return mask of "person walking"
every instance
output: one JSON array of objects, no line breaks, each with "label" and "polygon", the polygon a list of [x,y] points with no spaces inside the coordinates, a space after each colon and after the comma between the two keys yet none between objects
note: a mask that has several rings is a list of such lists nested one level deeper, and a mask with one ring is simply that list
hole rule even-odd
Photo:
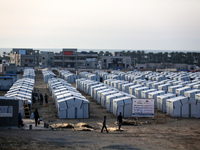
[{"label": "person walking", "polygon": [[35,126],[37,126],[39,117],[39,114],[37,108],[36,109],[34,112],[35,124]]},{"label": "person walking", "polygon": [[45,99],[45,103],[48,104],[48,96],[45,92],[45,97],[44,95]]},{"label": "person walking", "polygon": [[122,123],[122,118],[121,111],[119,115],[117,118],[118,123],[119,131],[122,131],[120,130]]},{"label": "person walking", "polygon": [[38,89],[37,96],[38,98],[38,102],[40,102],[40,93]]},{"label": "person walking", "polygon": [[35,103],[35,94],[32,90],[32,102]]},{"label": "person walking", "polygon": [[101,128],[101,133],[103,133],[103,129],[105,128],[108,134],[108,131],[106,125],[106,116],[104,116],[103,125],[102,130]]},{"label": "person walking", "polygon": [[41,92],[40,94],[40,105],[44,104],[43,103],[43,96]]}]

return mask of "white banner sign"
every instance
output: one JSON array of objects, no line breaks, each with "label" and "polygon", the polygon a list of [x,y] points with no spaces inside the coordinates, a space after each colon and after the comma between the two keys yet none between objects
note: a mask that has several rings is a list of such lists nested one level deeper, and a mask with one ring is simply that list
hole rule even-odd
[{"label": "white banner sign", "polygon": [[132,106],[132,117],[154,117],[154,99],[133,99]]}]

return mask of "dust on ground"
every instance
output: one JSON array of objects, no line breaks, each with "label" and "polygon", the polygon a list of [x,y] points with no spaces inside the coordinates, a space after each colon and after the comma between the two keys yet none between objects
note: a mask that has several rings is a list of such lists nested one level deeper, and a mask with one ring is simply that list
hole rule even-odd
[{"label": "dust on ground", "polygon": [[[71,124],[79,128],[82,124],[86,124],[93,128],[90,130],[76,130],[73,128],[68,128],[62,127],[55,130],[47,129],[49,130],[35,130],[13,129],[8,129],[6,130],[0,129],[0,149],[21,149],[35,149],[37,148],[46,150],[47,149],[130,149],[137,150],[144,149],[153,150],[157,149],[161,150],[170,149],[170,150],[199,149],[200,145],[200,119],[190,118],[175,118],[167,117],[166,123],[162,124],[156,124],[156,121],[149,118],[139,118],[136,125],[122,125],[123,131],[117,131],[116,118],[114,115],[108,112],[89,96],[82,93],[90,102],[90,119],[58,119],[56,108],[51,96],[47,88],[47,84],[43,80],[41,72],[36,72],[35,93],[38,89],[44,96],[46,92],[49,96],[49,102],[47,107],[38,103],[33,104],[32,111],[38,108],[40,116],[43,120],[43,122],[52,125],[59,124],[63,125],[67,124]],[[107,116],[107,126],[110,133],[101,133],[102,122],[105,115]],[[164,115],[160,111],[155,114]],[[128,118],[127,121],[132,122],[132,118]],[[147,120],[148,124],[145,123]]]}]

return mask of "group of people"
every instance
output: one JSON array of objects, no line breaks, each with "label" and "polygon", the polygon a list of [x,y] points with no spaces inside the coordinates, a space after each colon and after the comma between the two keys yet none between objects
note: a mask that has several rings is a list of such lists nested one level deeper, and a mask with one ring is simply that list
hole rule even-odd
[{"label": "group of people", "polygon": [[[41,105],[43,105],[43,97],[42,93],[39,92],[39,89],[37,93],[32,93],[32,97],[33,103],[36,103],[37,100],[40,104]],[[48,96],[45,92],[44,99],[45,97],[45,103],[48,104]]]},{"label": "group of people", "polygon": [[[121,111],[117,118],[118,124],[118,130],[121,131],[122,119],[122,118]],[[106,124],[106,116],[104,116],[102,130],[101,128],[101,133],[103,133],[103,130],[105,127],[107,134],[108,132]]]},{"label": "group of people", "polygon": [[[37,99],[40,104],[41,105],[43,105],[43,97],[42,92],[41,94],[39,90],[38,89],[37,93],[32,93],[32,98],[34,103],[36,103]],[[34,112],[35,125],[36,127],[39,123],[40,116],[39,115],[38,109],[36,108]],[[45,93],[44,97],[46,105],[47,103],[48,105],[48,95]]]}]

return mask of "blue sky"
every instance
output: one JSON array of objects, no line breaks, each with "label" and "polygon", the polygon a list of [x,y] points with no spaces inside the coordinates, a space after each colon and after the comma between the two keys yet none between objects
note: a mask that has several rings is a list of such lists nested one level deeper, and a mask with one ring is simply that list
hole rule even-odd
[{"label": "blue sky", "polygon": [[1,22],[0,29],[0,48],[67,48],[90,49],[113,49],[166,50],[200,50],[200,0],[124,0],[52,0],[0,0],[0,18]]}]

